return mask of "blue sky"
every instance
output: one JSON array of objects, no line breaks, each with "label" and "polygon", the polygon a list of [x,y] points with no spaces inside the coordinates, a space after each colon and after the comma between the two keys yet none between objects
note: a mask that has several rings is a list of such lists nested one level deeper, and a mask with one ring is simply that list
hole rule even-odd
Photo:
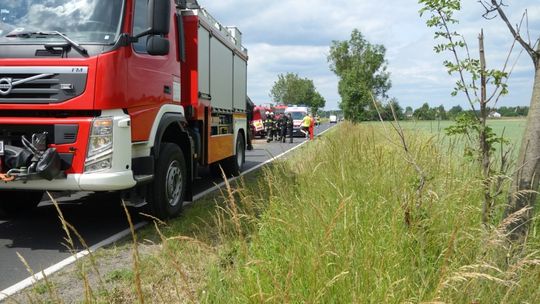
[{"label": "blue sky", "polygon": [[[249,49],[248,94],[258,104],[270,102],[269,92],[278,74],[292,72],[314,80],[317,90],[327,99],[326,109],[337,109],[340,98],[337,90],[338,78],[329,70],[326,58],[329,52],[329,46],[333,40],[347,40],[353,28],[358,28],[371,43],[383,44],[387,49],[388,68],[391,73],[392,87],[388,94],[398,99],[401,105],[416,108],[426,101],[433,106],[443,104],[447,109],[458,104],[464,106],[468,104],[462,94],[455,97],[450,96],[455,79],[447,73],[442,65],[445,55],[434,53],[433,29],[426,28],[425,19],[418,16],[419,5],[416,0],[354,0],[350,1],[338,0],[331,1],[315,0],[279,0],[275,1],[259,0],[199,0],[200,4],[225,25],[237,25],[243,33],[243,43]],[[463,9],[457,16],[461,23],[455,29],[465,36],[474,57],[478,54],[477,39],[480,28],[484,29],[488,68],[502,68],[513,40],[501,19],[486,20],[481,17],[484,8],[475,0],[463,0]],[[509,81],[510,94],[500,99],[497,106],[528,105],[531,97],[533,74],[533,63],[525,52],[520,55],[521,47],[515,47],[511,62],[517,62]],[[507,15],[514,24],[519,22],[523,13],[527,8],[531,40],[536,40],[540,35],[540,2],[536,0],[505,0]]]}]

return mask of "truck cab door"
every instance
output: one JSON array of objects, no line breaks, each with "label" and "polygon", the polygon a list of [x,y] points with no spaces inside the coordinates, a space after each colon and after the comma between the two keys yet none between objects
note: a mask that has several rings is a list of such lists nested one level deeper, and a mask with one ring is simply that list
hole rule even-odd
[{"label": "truck cab door", "polygon": [[[132,135],[133,141],[143,141],[148,140],[151,127],[161,107],[167,104],[180,104],[180,64],[172,47],[176,45],[175,26],[175,22],[170,22],[170,27],[169,34],[165,36],[169,41],[171,48],[168,55],[158,56],[154,56],[147,53],[147,40],[149,36],[139,37],[139,41],[132,44],[129,59],[128,73],[127,77],[128,97],[128,111],[131,115],[133,128]],[[132,34],[135,35],[145,31],[148,27],[147,21],[148,5],[148,0],[134,0]],[[173,20],[174,14],[171,13],[169,17]]]}]

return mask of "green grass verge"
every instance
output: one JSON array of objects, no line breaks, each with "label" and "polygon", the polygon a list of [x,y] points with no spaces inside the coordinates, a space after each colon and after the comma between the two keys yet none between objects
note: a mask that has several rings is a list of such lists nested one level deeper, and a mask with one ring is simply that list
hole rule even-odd
[{"label": "green grass verge", "polygon": [[289,302],[326,303],[386,303],[390,302],[507,303],[536,302],[540,297],[539,239],[536,222],[526,246],[515,251],[503,241],[497,226],[486,228],[481,227],[481,196],[479,175],[475,164],[463,161],[449,149],[440,150],[433,137],[423,136],[417,132],[409,133],[408,139],[412,156],[429,176],[422,193],[417,193],[418,177],[410,163],[406,161],[398,140],[379,126],[357,126],[346,124],[322,140],[299,151],[296,156],[265,171],[260,188],[246,195],[249,205],[266,205],[265,212],[258,218],[236,216],[241,223],[253,227],[248,243],[245,237],[236,240],[234,250],[229,252],[229,264],[212,266],[209,280],[200,295],[203,301],[210,303]]},{"label": "green grass verge", "polygon": [[[143,229],[139,234],[140,263],[132,269],[120,268],[104,274],[107,290],[92,294],[91,303],[133,303],[143,299],[149,303],[173,303],[194,302],[217,303],[416,303],[535,303],[540,297],[540,222],[535,220],[525,246],[514,247],[505,242],[499,222],[504,196],[499,198],[492,226],[481,226],[481,204],[480,173],[476,164],[462,159],[459,151],[440,144],[436,136],[414,130],[406,133],[412,159],[426,172],[425,186],[419,192],[420,179],[393,133],[376,124],[355,125],[343,123],[323,137],[299,149],[286,159],[278,161],[260,171],[242,179],[234,185],[189,207],[179,219]],[[135,287],[140,276],[141,294]]]}]

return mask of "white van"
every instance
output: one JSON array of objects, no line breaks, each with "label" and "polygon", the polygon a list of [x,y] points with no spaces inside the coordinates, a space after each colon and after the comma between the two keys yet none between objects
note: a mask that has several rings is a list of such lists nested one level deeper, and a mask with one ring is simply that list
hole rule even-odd
[{"label": "white van", "polygon": [[338,120],[336,115],[330,115],[329,118],[329,122],[332,123],[337,123]]},{"label": "white van", "polygon": [[293,136],[305,136],[304,134],[300,132],[302,120],[308,113],[308,107],[298,106],[290,106],[285,109],[285,114],[291,113],[291,114],[293,121]]}]

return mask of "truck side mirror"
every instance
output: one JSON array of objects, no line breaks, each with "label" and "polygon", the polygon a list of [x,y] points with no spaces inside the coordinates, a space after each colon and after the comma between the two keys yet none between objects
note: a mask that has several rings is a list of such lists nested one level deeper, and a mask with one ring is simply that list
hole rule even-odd
[{"label": "truck side mirror", "polygon": [[158,56],[166,55],[169,53],[170,45],[169,40],[166,39],[162,37],[156,35],[152,35],[148,37],[146,47],[147,45],[147,51],[149,55]]},{"label": "truck side mirror", "polygon": [[149,26],[150,32],[147,34],[156,35],[166,35],[169,33],[170,23],[170,12],[171,8],[170,4],[170,0],[149,0],[148,5],[148,10],[147,21]]},{"label": "truck side mirror", "polygon": [[168,40],[161,36],[169,34],[170,22],[170,11],[171,9],[170,0],[149,0],[148,5],[147,17],[148,29],[134,36],[129,38],[129,42],[137,42],[140,37],[148,36],[146,46],[147,54],[155,56],[166,55],[169,53],[170,45]]}]

